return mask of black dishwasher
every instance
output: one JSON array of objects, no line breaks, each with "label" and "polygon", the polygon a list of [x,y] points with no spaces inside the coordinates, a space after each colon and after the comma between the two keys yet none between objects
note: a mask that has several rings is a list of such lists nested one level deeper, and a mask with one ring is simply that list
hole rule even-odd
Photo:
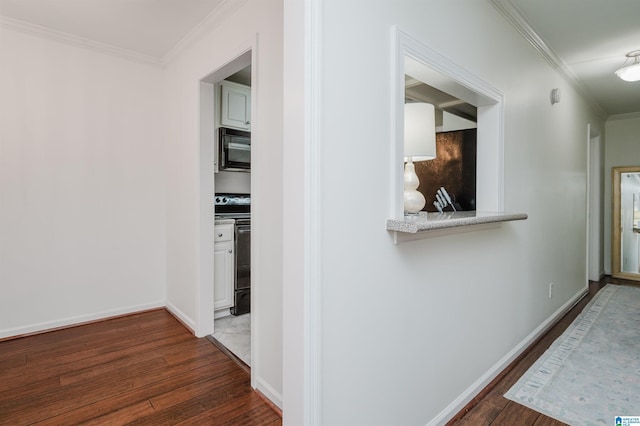
[{"label": "black dishwasher", "polygon": [[239,315],[250,312],[251,267],[250,269],[251,259],[251,230],[250,219],[236,219],[235,228],[235,269],[234,292],[234,306],[231,310],[232,315]]},{"label": "black dishwasher", "polygon": [[235,270],[233,283],[234,287],[234,305],[230,309],[231,314],[236,315],[241,315],[250,312],[251,274],[251,198],[249,194],[220,193],[216,193],[215,198],[215,216],[218,218],[229,218],[235,220],[234,235],[234,264]]}]

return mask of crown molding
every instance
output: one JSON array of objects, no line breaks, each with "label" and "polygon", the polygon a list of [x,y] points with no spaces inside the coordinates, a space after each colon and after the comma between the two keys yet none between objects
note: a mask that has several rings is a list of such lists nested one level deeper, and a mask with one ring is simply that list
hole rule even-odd
[{"label": "crown molding", "polygon": [[635,112],[631,113],[628,113],[612,115],[608,117],[607,121],[616,121],[623,120],[636,119],[640,119],[640,112]]},{"label": "crown molding", "polygon": [[85,38],[39,25],[11,18],[0,16],[0,27],[15,30],[66,44],[91,50],[134,61],[159,67],[163,64],[160,59],[153,56],[147,55],[141,53]]},{"label": "crown molding", "polygon": [[249,0],[222,0],[220,4],[212,11],[166,54],[161,57],[149,55],[103,43],[39,25],[7,17],[0,15],[0,28],[6,28],[19,31],[66,44],[99,52],[122,58],[160,67],[164,67],[179,56],[189,46],[213,28],[217,26],[243,6]]},{"label": "crown molding", "polygon": [[599,103],[593,98],[579,78],[559,56],[550,48],[542,37],[538,35],[529,23],[520,9],[510,0],[491,0],[492,4],[507,21],[512,24],[515,28],[539,53],[544,59],[568,81],[585,99],[600,117],[606,119],[608,115]]},{"label": "crown molding", "polygon": [[200,38],[208,31],[217,26],[243,6],[249,0],[224,0],[213,10],[197,25],[179,42],[167,53],[162,57],[161,62],[164,67],[177,58],[187,47]]}]

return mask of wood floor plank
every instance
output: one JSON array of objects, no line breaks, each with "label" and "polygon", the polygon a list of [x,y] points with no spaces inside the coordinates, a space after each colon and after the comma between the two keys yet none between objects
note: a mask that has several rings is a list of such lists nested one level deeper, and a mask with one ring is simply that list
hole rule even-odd
[{"label": "wood floor plank", "polygon": [[26,355],[20,355],[16,356],[8,357],[0,361],[0,370],[7,370],[11,368],[23,366],[27,364],[27,359]]},{"label": "wood floor plank", "polygon": [[[235,418],[244,418],[246,424],[281,424],[281,417],[251,390],[249,375],[206,339],[197,339],[165,310],[147,312],[39,335],[0,342],[0,424],[27,424],[50,425],[79,424],[171,424],[186,422],[212,410],[220,410],[222,418],[213,420],[211,424],[220,424]],[[249,405],[237,401],[252,401]]]},{"label": "wood floor plank", "polygon": [[[231,426],[261,425],[274,424],[273,419],[265,406],[261,404],[257,395],[247,394],[233,400],[233,404],[220,406],[204,411],[199,415],[178,423],[179,426],[211,424]],[[275,424],[282,425],[281,419],[277,419]],[[256,408],[260,408],[260,412],[257,412]]]},{"label": "wood floor plank", "polygon": [[[92,418],[90,421],[82,421],[83,426],[124,425],[132,418],[144,417],[153,413],[154,409],[149,401],[141,401],[108,413],[99,417]],[[72,420],[76,421],[79,419],[75,418]],[[64,424],[64,423],[56,423],[59,424]]]},{"label": "wood floor plank", "polygon": [[524,407],[514,402],[510,401],[490,425],[495,426],[532,426],[542,414],[529,409],[521,409]]},{"label": "wood floor plank", "polygon": [[533,426],[566,426],[566,423],[562,422],[546,416],[542,415],[536,420],[536,421]]},{"label": "wood floor plank", "polygon": [[128,369],[134,368],[138,371],[145,370],[152,370],[161,369],[167,366],[166,362],[162,356],[152,352],[140,354],[135,357],[130,357],[120,358],[107,363],[98,363],[92,366],[82,369],[72,371],[59,375],[60,385],[64,387],[78,383],[98,380],[105,377],[111,380],[114,371],[122,371]]},{"label": "wood floor plank", "polygon": [[[229,390],[241,386],[249,386],[250,382],[246,374],[241,374],[237,371],[233,371],[220,377],[214,377],[210,379],[197,382],[189,382],[186,386],[175,387],[168,391],[151,398],[150,402],[156,410],[164,410],[175,406],[183,402],[193,399],[204,397],[210,397],[211,393],[219,394],[223,394]],[[210,400],[214,403],[218,400]]]},{"label": "wood floor plank", "polygon": [[[154,414],[138,420],[135,424],[177,424],[199,415],[213,407],[223,406],[235,411],[239,406],[235,401],[240,398],[244,398],[254,393],[250,391],[250,378],[245,375],[237,375],[235,382],[225,380],[223,384],[215,380],[207,385],[214,386],[208,393],[206,383],[188,398],[184,398],[179,390],[151,399],[151,403],[156,410]],[[216,419],[217,424],[224,419]]]},{"label": "wood floor plank", "polygon": [[123,345],[116,347],[110,346],[109,342],[102,340],[100,348],[91,347],[84,350],[80,349],[66,356],[51,357],[37,360],[30,358],[30,362],[13,369],[0,369],[2,372],[0,384],[0,392],[11,389],[34,385],[38,381],[43,378],[61,375],[70,370],[76,371],[118,359],[132,354],[162,350],[183,341],[192,340],[192,336],[188,332],[179,335],[175,334],[164,337],[153,335],[151,339],[125,341]]},{"label": "wood floor plank", "polygon": [[189,371],[190,374],[178,374],[152,383],[146,386],[130,390],[108,398],[98,399],[90,404],[81,407],[50,418],[39,423],[41,425],[55,426],[61,424],[74,424],[85,422],[97,416],[101,416],[107,413],[114,411],[135,401],[147,400],[162,394],[173,392],[177,389],[192,383],[197,383],[200,381],[207,381],[209,376],[234,374],[238,371],[227,363],[217,363]]},{"label": "wood floor plank", "polygon": [[479,426],[487,426],[491,424],[500,413],[504,407],[504,406],[497,407],[488,401],[482,401],[482,402],[473,407],[470,411],[466,413],[462,419],[457,423],[458,425]]}]

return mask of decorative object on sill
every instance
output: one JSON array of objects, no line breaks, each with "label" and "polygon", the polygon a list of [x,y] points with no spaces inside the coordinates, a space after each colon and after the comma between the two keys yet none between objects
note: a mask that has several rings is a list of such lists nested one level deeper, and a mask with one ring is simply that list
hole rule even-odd
[{"label": "decorative object on sill", "polygon": [[416,214],[422,210],[426,203],[424,196],[418,191],[419,181],[413,162],[431,160],[436,158],[435,131],[435,110],[433,105],[425,103],[409,103],[405,105],[404,118],[404,159],[406,163],[404,173],[404,210],[405,214]]},{"label": "decorative object on sill", "polygon": [[559,103],[561,98],[561,93],[559,88],[553,88],[550,95],[551,104],[554,105],[555,103]]},{"label": "decorative object on sill", "polygon": [[444,187],[437,190],[436,197],[436,201],[433,203],[441,214],[443,212],[447,205],[451,206],[454,212],[457,211],[455,204],[451,197]]},{"label": "decorative object on sill", "polygon": [[[631,82],[640,81],[640,50],[636,50],[626,54],[627,59],[625,60],[625,65],[621,68],[614,72],[618,77],[625,81]],[[628,65],[626,63],[629,59],[633,59],[633,63]]]}]

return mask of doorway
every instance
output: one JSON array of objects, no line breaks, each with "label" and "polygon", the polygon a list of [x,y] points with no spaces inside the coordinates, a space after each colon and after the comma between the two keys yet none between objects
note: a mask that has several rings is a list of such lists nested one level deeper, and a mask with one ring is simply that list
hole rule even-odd
[{"label": "doorway", "polygon": [[[250,99],[252,76],[252,49],[248,49],[240,55],[203,78],[199,82],[200,103],[199,107],[200,133],[200,280],[196,296],[197,310],[196,335],[214,339],[238,360],[249,366],[252,358],[251,353],[253,334],[252,319],[250,313],[236,316],[232,315],[234,305],[235,253],[238,249],[235,245],[235,220],[215,218],[215,205],[216,193],[241,193],[250,196],[251,190],[251,172],[218,170],[218,130],[221,126],[221,82],[230,82],[238,87],[243,86],[249,94],[248,101],[249,109],[251,105]],[[230,234],[229,238],[216,238],[217,233]]]},{"label": "doorway", "polygon": [[612,167],[612,195],[613,199],[612,218],[612,277],[640,281],[640,166],[628,166],[624,167]]},{"label": "doorway", "polygon": [[587,156],[588,160],[587,191],[587,279],[591,281],[599,281],[604,275],[604,264],[603,251],[604,231],[602,219],[603,215],[602,195],[604,190],[603,183],[603,172],[600,135],[589,124],[588,129],[588,151]]}]

